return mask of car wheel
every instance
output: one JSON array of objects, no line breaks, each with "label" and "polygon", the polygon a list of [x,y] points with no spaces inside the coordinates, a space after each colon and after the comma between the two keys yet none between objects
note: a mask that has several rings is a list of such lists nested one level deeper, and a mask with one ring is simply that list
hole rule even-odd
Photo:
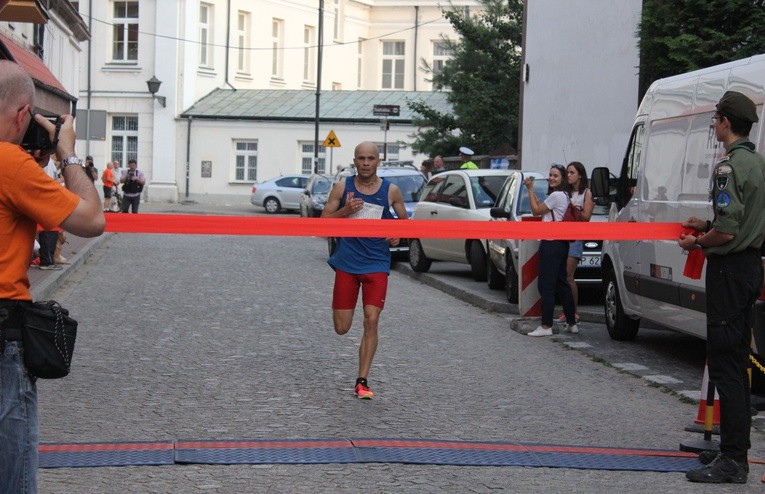
[{"label": "car wheel", "polygon": [[417,239],[412,239],[410,243],[409,254],[409,260],[411,268],[416,272],[420,273],[427,272],[431,265],[432,261],[426,257],[420,241]]},{"label": "car wheel", "polygon": [[605,289],[604,300],[606,327],[611,338],[618,341],[629,341],[634,339],[639,329],[640,319],[634,319],[630,317],[624,312],[620,297],[618,285],[616,281],[616,277],[613,268],[608,267],[605,272],[604,277]]},{"label": "car wheel", "polygon": [[506,263],[505,286],[507,301],[513,304],[518,304],[519,298],[518,275],[510,255],[506,255]]},{"label": "car wheel", "polygon": [[328,237],[327,241],[328,243],[328,250],[329,256],[333,255],[335,251],[337,246],[337,242],[336,238],[332,237]]},{"label": "car wheel", "polygon": [[469,251],[470,255],[469,259],[473,278],[476,281],[486,281],[487,275],[487,256],[483,249],[480,240],[471,242]]},{"label": "car wheel", "polygon": [[279,200],[274,197],[270,197],[265,200],[263,205],[267,213],[272,214],[278,213],[280,211],[281,207]]},{"label": "car wheel", "polygon": [[503,288],[505,284],[505,280],[503,275],[499,272],[495,264],[491,258],[488,258],[486,262],[487,262],[487,280],[489,288],[495,290],[499,290]]}]

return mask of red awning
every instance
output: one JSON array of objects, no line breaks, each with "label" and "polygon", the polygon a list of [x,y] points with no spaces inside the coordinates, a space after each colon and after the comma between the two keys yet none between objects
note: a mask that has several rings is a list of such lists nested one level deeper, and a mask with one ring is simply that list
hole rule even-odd
[{"label": "red awning", "polygon": [[5,52],[11,55],[11,59],[20,65],[34,80],[37,91],[35,105],[38,109],[57,114],[72,113],[72,104],[78,99],[69,94],[60,82],[37,55],[17,44],[6,36],[0,34],[0,45],[6,50],[0,50],[0,53]]}]

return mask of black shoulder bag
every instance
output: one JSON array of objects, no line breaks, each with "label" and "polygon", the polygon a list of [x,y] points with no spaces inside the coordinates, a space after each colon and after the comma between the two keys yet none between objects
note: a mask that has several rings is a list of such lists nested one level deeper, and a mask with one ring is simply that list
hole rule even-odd
[{"label": "black shoulder bag", "polygon": [[24,362],[28,372],[38,378],[49,379],[63,378],[69,374],[71,361],[73,354],[78,325],[77,321],[69,316],[69,311],[65,309],[56,301],[40,301],[42,302],[24,303],[24,321],[22,333],[24,349]]}]

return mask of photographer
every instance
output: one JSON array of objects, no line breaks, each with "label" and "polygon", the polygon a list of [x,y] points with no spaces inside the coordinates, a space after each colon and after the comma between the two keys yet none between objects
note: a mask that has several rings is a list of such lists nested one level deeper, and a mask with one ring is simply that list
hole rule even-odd
[{"label": "photographer", "polygon": [[[31,77],[15,63],[7,60],[0,60],[0,185],[0,284],[0,395],[2,399],[0,420],[0,493],[36,492],[39,434],[36,380],[25,368],[22,335],[23,304],[32,300],[27,272],[37,224],[49,231],[59,226],[77,236],[92,237],[102,234],[106,225],[99,195],[74,153],[75,137],[72,115],[63,115],[54,123],[39,115],[33,115],[35,89]],[[64,188],[45,173],[35,157],[46,163],[48,155],[54,151],[57,155],[65,182]]]},{"label": "photographer", "polygon": [[122,186],[123,195],[122,208],[122,213],[127,213],[128,209],[132,208],[132,213],[138,213],[141,194],[146,181],[145,176],[141,171],[137,169],[137,163],[135,159],[131,159],[128,163],[128,169],[122,172],[120,179]]}]

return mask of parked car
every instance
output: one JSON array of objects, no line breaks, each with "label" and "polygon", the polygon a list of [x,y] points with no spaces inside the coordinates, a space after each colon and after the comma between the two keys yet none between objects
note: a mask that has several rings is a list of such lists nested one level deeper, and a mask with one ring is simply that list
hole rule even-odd
[{"label": "parked car", "polygon": [[[512,171],[483,169],[471,170],[458,169],[443,172],[432,177],[423,190],[420,201],[416,204],[412,218],[419,220],[457,220],[490,221],[490,209],[495,203],[505,181]],[[412,269],[417,272],[427,272],[430,268],[432,261],[448,261],[469,264],[475,281],[485,281],[487,274],[488,247],[485,239],[423,239],[410,239],[409,261]]]},{"label": "parked car", "polygon": [[[377,167],[377,176],[388,180],[399,187],[404,198],[407,214],[411,218],[416,204],[426,181],[425,176],[410,162],[385,162]],[[409,251],[409,239],[401,239],[398,246],[390,246],[391,253],[395,256],[406,256]],[[356,174],[355,166],[351,165],[342,168],[337,172],[334,178],[335,183],[352,176]],[[335,237],[328,237],[328,249],[330,256],[334,252],[336,241]],[[390,207],[391,214],[396,217],[395,211]]]},{"label": "parked car", "polygon": [[[489,211],[494,221],[522,221],[522,218],[532,216],[527,188],[523,184],[524,177],[534,177],[534,188],[536,196],[542,201],[547,197],[548,185],[547,177],[537,172],[529,172],[513,171],[505,183],[495,206]],[[519,239],[492,239],[487,243],[491,261],[487,268],[487,279],[490,289],[505,289],[507,298],[510,303],[518,303],[519,290],[518,283],[519,261]],[[584,244],[583,256],[575,273],[575,280],[579,286],[600,286],[602,277],[600,264],[602,240],[586,240]],[[608,221],[608,210],[606,206],[596,204],[590,221]]]},{"label": "parked car", "polygon": [[301,196],[299,207],[301,217],[320,217],[322,213],[330,191],[332,186],[332,175],[313,174],[309,178],[305,188]]},{"label": "parked car", "polygon": [[272,214],[280,212],[282,209],[287,210],[299,210],[300,198],[306,186],[309,176],[305,174],[298,174],[276,177],[263,182],[254,184],[252,188],[251,201],[253,205],[264,207],[267,213]]}]

